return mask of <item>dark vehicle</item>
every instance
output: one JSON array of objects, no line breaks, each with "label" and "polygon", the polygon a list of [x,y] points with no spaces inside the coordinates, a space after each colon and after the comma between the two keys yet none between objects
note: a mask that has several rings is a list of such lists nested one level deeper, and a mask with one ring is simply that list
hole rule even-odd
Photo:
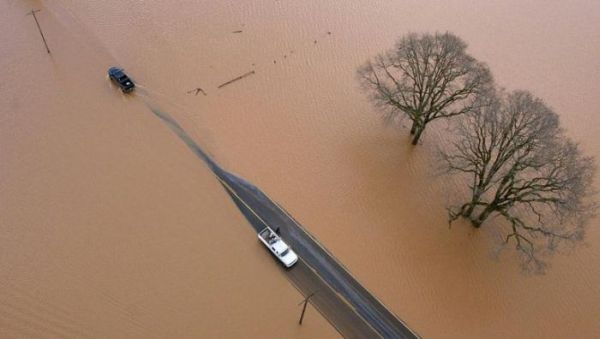
[{"label": "dark vehicle", "polygon": [[112,80],[117,83],[117,84],[125,94],[126,93],[131,92],[135,87],[135,85],[131,79],[123,72],[123,70],[116,67],[112,67],[108,69],[108,74],[111,79]]}]

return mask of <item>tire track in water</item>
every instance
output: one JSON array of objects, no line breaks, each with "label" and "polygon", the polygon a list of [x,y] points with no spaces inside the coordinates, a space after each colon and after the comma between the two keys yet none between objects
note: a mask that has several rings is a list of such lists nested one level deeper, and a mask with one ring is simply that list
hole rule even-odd
[{"label": "tire track in water", "polygon": [[[302,228],[293,228],[290,232],[296,235],[295,245],[303,248],[304,255],[311,258],[311,262],[316,263],[320,270],[313,269],[315,276],[320,278],[328,289],[337,294],[336,300],[345,302],[350,309],[363,320],[363,324],[353,324],[359,328],[363,326],[370,328],[381,337],[419,338],[419,336],[368,291],[342,266],[340,271],[335,266],[336,260],[324,250],[322,246],[315,240],[305,248],[308,244],[298,238],[304,238],[298,234]],[[274,227],[271,219],[268,224],[253,210],[257,208],[270,217],[280,221],[282,225],[287,223],[282,218],[291,218],[281,210],[276,211],[278,204],[269,204],[270,199],[257,187],[245,180],[223,169],[206,154],[200,147],[185,131],[173,117],[148,100],[143,100],[148,108],[160,119],[202,160],[207,164],[224,187],[252,227],[257,230],[265,225]],[[245,190],[254,197],[255,208],[246,205],[243,199],[233,192],[229,184],[235,185],[243,191]],[[349,331],[354,327],[345,323],[348,319],[340,320]],[[248,208],[253,213],[245,213]],[[339,332],[343,335],[349,333]],[[327,320],[332,321],[326,316]],[[333,326],[339,330],[337,326]]]},{"label": "tire track in water", "polygon": [[172,118],[169,114],[163,111],[155,104],[144,98],[143,100],[147,107],[173,131],[195,154],[208,165],[210,169],[218,175],[224,173],[223,169],[214,162],[185,131],[179,124],[176,120]]}]

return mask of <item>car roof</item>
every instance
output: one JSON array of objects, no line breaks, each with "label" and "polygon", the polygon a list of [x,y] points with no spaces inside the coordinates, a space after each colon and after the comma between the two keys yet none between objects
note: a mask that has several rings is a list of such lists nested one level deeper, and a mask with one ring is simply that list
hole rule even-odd
[{"label": "car roof", "polygon": [[288,248],[287,244],[281,240],[279,240],[272,244],[273,249],[278,253],[276,254],[280,254]]},{"label": "car roof", "polygon": [[109,68],[109,73],[112,74],[116,75],[119,74],[124,74],[124,72],[120,69],[116,67],[113,67]]}]

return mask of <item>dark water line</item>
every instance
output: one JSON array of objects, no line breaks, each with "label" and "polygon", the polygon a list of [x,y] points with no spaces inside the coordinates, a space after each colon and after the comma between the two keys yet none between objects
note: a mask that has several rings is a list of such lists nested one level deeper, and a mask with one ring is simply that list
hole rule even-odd
[{"label": "dark water line", "polygon": [[264,194],[255,186],[243,179],[233,174],[226,171],[221,167],[205,152],[201,148],[171,115],[163,111],[151,103],[145,101],[146,104],[151,111],[159,118],[168,125],[171,130],[202,160],[206,163],[214,174],[221,179],[223,187],[246,218],[250,221],[250,225],[254,227],[257,232],[265,226],[257,227],[263,223],[252,213],[247,213],[245,206],[241,205],[242,204],[225,185],[225,183],[232,185],[235,185],[241,182],[248,188],[257,193]]},{"label": "dark water line", "polygon": [[[266,218],[270,225],[276,224],[286,229],[289,233],[295,247],[307,262],[312,263],[319,271],[322,278],[333,288],[352,304],[358,313],[385,338],[419,338],[365,289],[318,245],[304,232],[294,226],[293,220],[274,203],[257,187],[244,179],[224,170],[202,150],[198,144],[190,137],[174,118],[151,103],[144,101],[150,110],[159,118],[202,160],[207,164],[214,174],[218,176],[225,190],[253,228],[257,231],[268,225],[261,218]],[[238,192],[234,194],[227,186],[236,187]],[[249,203],[252,207],[245,205]]]},{"label": "dark water line", "polygon": [[171,117],[168,113],[164,112],[155,106],[147,102],[145,103],[153,113],[164,122],[169,126],[169,127],[195,154],[209,166],[212,171],[219,176],[221,176],[223,172],[223,169],[203,151],[200,147],[185,131],[177,122],[174,118]]}]

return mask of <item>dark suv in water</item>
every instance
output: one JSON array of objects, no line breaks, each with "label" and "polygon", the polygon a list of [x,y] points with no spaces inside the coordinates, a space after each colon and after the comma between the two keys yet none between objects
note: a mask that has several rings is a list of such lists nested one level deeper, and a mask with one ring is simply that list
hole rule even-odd
[{"label": "dark suv in water", "polygon": [[123,71],[123,70],[116,67],[111,67],[108,71],[109,76],[121,89],[125,93],[131,92],[135,88],[135,84],[133,82]]}]

